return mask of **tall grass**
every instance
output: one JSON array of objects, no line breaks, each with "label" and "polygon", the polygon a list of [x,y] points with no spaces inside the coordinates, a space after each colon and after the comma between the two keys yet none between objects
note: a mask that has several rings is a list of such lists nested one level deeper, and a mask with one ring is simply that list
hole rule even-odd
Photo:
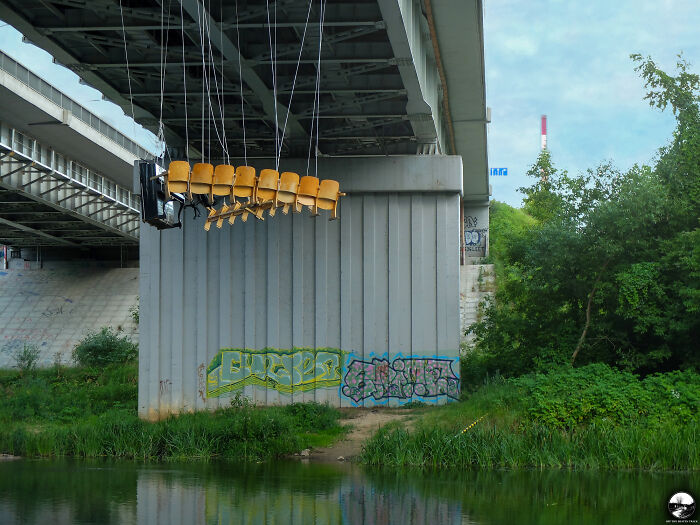
[{"label": "tall grass", "polygon": [[442,428],[423,428],[411,433],[403,429],[381,430],[365,443],[361,461],[370,465],[425,467],[490,468],[550,468],[692,470],[700,470],[700,450],[697,445],[700,434],[699,425],[696,421],[680,428],[670,425],[664,428],[615,427],[611,425],[591,425],[575,432],[567,432],[540,425],[532,424],[516,430],[486,424],[463,434],[452,433]]},{"label": "tall grass", "polygon": [[14,371],[0,371],[0,452],[23,456],[44,457],[70,456],[77,457],[114,457],[145,460],[198,459],[226,458],[258,461],[290,454],[308,447],[326,444],[343,433],[345,429],[338,424],[339,412],[325,404],[294,404],[283,407],[255,407],[245,403],[212,412],[181,414],[156,423],[144,422],[137,417],[136,403],[137,395],[136,365],[128,364],[96,368],[57,368],[34,371],[31,375],[22,375]]},{"label": "tall grass", "polygon": [[555,369],[546,374],[535,374],[512,380],[489,381],[464,401],[439,408],[422,410],[414,432],[394,427],[381,430],[365,443],[361,460],[368,465],[475,468],[552,468],[683,470],[700,470],[700,418],[697,413],[700,377],[691,371],[652,375],[644,379],[599,364],[577,369]]},{"label": "tall grass", "polygon": [[257,408],[252,407],[224,409],[209,413],[205,412],[179,415],[154,423],[142,421],[132,411],[116,410],[67,424],[55,423],[19,423],[0,428],[0,451],[20,456],[45,457],[69,456],[90,458],[103,457],[150,460],[181,460],[217,458],[258,461],[291,454],[325,439],[329,441],[344,431],[337,423],[337,413],[333,408],[317,404],[312,411],[322,414],[322,419],[332,420],[333,424],[325,428],[321,419],[311,419],[302,424],[293,412],[298,406],[292,406]]}]

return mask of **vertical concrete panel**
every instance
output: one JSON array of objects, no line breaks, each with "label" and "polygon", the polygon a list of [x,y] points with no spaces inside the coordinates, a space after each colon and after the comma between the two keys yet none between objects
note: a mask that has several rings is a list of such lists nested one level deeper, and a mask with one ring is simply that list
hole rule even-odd
[{"label": "vertical concrete panel", "polygon": [[191,396],[185,396],[183,383],[186,375],[194,375],[196,371],[190,370],[185,371],[183,365],[190,364],[185,360],[184,333],[184,310],[187,299],[185,292],[184,251],[184,235],[179,231],[172,231],[176,234],[169,240],[170,254],[165,264],[171,265],[173,273],[172,290],[172,301],[171,310],[172,328],[171,351],[172,358],[169,378],[165,379],[161,389],[170,390],[170,404],[175,407],[181,407],[186,410],[193,410],[195,401]]},{"label": "vertical concrete panel", "polygon": [[[292,271],[293,281],[292,288],[293,292],[292,311],[292,317],[293,321],[292,330],[292,348],[300,348],[304,346],[303,336],[304,330],[304,289],[305,285],[304,274],[304,231],[301,224],[302,216],[295,214],[292,217],[292,233],[293,237],[292,246]],[[303,398],[302,393],[293,393],[288,396],[289,402],[300,402]]]},{"label": "vertical concrete panel", "polygon": [[[343,208],[344,217],[340,224],[340,295],[340,348],[349,352],[354,348],[352,339],[354,331],[353,321],[353,301],[356,290],[352,282],[353,251],[351,241],[353,237],[353,219],[355,212],[354,203],[360,199],[351,197],[345,200]],[[340,394],[342,387],[338,388],[341,406],[350,406],[350,402]]]},{"label": "vertical concrete panel", "polygon": [[[238,227],[244,231],[244,245],[243,249],[245,254],[244,262],[245,266],[245,280],[244,311],[243,313],[245,325],[244,332],[244,349],[255,349],[257,321],[255,314],[257,301],[256,290],[256,278],[255,237],[254,224],[255,218],[249,217],[247,222]],[[243,394],[251,400],[255,399],[254,386],[248,385],[243,388]],[[244,367],[245,357],[243,357],[241,367]]]},{"label": "vertical concrete panel", "polygon": [[389,226],[388,222],[389,208],[388,194],[376,194],[374,198],[374,224],[375,240],[373,254],[375,272],[374,283],[374,304],[375,332],[372,350],[378,357],[390,351],[389,340],[389,239]]},{"label": "vertical concrete panel", "polygon": [[[388,248],[387,252],[388,258],[388,301],[387,305],[388,321],[388,338],[389,362],[396,356],[401,354],[400,336],[401,330],[401,314],[399,306],[401,283],[399,270],[403,262],[399,256],[400,236],[398,194],[389,194],[388,199]],[[395,397],[389,400],[389,406],[397,406],[400,402]]]},{"label": "vertical concrete panel", "polygon": [[423,273],[424,269],[423,258],[424,247],[423,242],[423,218],[422,199],[421,195],[411,195],[411,277],[410,281],[412,310],[411,317],[411,353],[412,357],[423,355],[425,348],[425,333],[421,328],[426,317],[425,297],[423,291]]},{"label": "vertical concrete panel", "polygon": [[[183,300],[183,321],[181,327],[183,346],[183,369],[184,381],[183,385],[185,400],[197,410],[203,409],[205,405],[206,379],[206,369],[207,363],[204,345],[198,349],[198,328],[192,320],[198,319],[201,306],[197,297],[191,295],[191,290],[201,290],[205,277],[198,265],[202,259],[196,255],[201,248],[201,236],[197,235],[196,228],[185,226],[182,231],[184,240],[183,247],[184,276],[185,282],[193,281],[193,285],[186,284]],[[195,391],[195,399],[189,398],[191,391]]]},{"label": "vertical concrete panel", "polygon": [[[362,346],[358,353],[362,361],[369,361],[375,349],[376,326],[375,309],[375,279],[376,275],[374,254],[375,248],[375,233],[374,222],[375,218],[374,195],[365,195],[363,199],[362,216],[362,225],[363,257],[361,269],[363,288],[362,314],[363,336]],[[364,407],[366,399],[362,399],[362,404]]]},{"label": "vertical concrete panel", "polygon": [[291,215],[282,215],[277,219],[277,238],[272,237],[272,241],[277,247],[279,290],[279,348],[288,349],[293,348],[293,329],[294,321],[293,308],[294,300],[293,296],[294,278],[292,255],[293,251],[293,225]]},{"label": "vertical concrete panel", "polygon": [[[275,318],[278,305],[277,301],[271,302],[271,291],[269,249],[270,227],[272,223],[268,217],[264,222],[255,220],[255,251],[257,271],[257,291],[258,300],[256,304],[256,349],[263,349],[269,346],[270,321]],[[256,401],[261,404],[268,403],[268,396],[270,389],[263,387],[256,387]],[[258,377],[263,381],[266,377],[264,372],[260,372]],[[263,360],[263,368],[266,366]]]},{"label": "vertical concrete panel", "polygon": [[[277,241],[279,234],[280,221],[273,218],[268,218],[266,222],[267,262],[267,316],[266,325],[267,329],[265,347],[275,349],[281,348],[279,342],[280,295],[280,273],[279,244]],[[273,389],[267,389],[266,394],[266,402],[269,404],[280,404],[280,396],[279,392]],[[267,358],[270,359],[269,353]]]},{"label": "vertical concrete panel", "polygon": [[[158,418],[158,385],[160,346],[160,285],[161,275],[159,263],[160,259],[160,234],[155,228],[144,228],[141,238],[143,243],[150,248],[140,250],[140,303],[139,352],[139,415],[143,418],[154,419]],[[148,373],[141,373],[145,367]]]},{"label": "vertical concrete panel", "polygon": [[170,262],[176,257],[180,257],[173,252],[177,241],[174,236],[181,233],[171,230],[161,233],[161,248],[160,267],[161,277],[160,302],[160,352],[159,375],[157,379],[159,404],[161,411],[170,412],[172,407],[171,398],[172,370],[174,366],[181,366],[178,356],[173,354],[173,331],[175,326],[173,322],[174,294],[174,289],[178,286],[176,282],[176,267]]},{"label": "vertical concrete panel", "polygon": [[[314,349],[328,347],[327,342],[328,292],[329,283],[327,273],[328,262],[327,247],[328,236],[327,231],[327,220],[323,217],[317,217],[313,219],[314,227],[315,302],[314,307],[315,317]],[[310,392],[314,401],[322,403],[328,401],[328,394],[327,389],[317,389]],[[314,366],[314,377],[321,381],[324,374],[323,368]]]},{"label": "vertical concrete panel", "polygon": [[[306,210],[300,216],[299,227],[304,230],[303,241],[303,261],[302,265],[303,279],[303,317],[302,348],[315,348],[317,326],[316,319],[316,307],[317,301],[316,294],[318,286],[316,279],[316,268],[317,264],[316,255],[316,226],[318,218],[311,218]],[[302,390],[299,397],[301,402],[310,402],[315,400],[315,391]],[[304,361],[301,361],[301,368],[304,369]]]},{"label": "vertical concrete panel", "polygon": [[412,263],[411,208],[411,195],[403,194],[398,196],[397,211],[398,235],[398,257],[396,265],[398,276],[399,289],[395,295],[397,301],[391,301],[391,311],[396,313],[398,320],[398,346],[397,350],[405,357],[411,357],[411,345],[413,328],[412,323],[412,310],[411,289]]}]

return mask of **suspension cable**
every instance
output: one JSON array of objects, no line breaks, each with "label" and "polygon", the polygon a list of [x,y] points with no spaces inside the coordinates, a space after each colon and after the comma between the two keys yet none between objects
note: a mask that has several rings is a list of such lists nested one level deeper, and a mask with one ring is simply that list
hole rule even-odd
[{"label": "suspension cable", "polygon": [[313,0],[309,0],[309,7],[308,5],[306,20],[304,28],[294,76],[289,99],[287,106],[287,111],[281,135],[280,144],[277,153],[277,157],[276,161],[278,167],[280,161],[282,145],[283,145],[288,120],[291,109],[291,104],[293,99],[295,86],[296,82],[305,41],[305,38],[308,26]]},{"label": "suspension cable", "polygon": [[189,150],[189,138],[187,104],[187,90],[186,73],[185,50],[184,25],[184,18],[182,1],[180,1],[181,36],[182,44],[183,81],[184,103],[185,118],[186,152],[187,163],[190,163]]},{"label": "suspension cable", "polygon": [[[276,68],[275,57],[273,53],[273,46],[271,25],[270,18],[270,9],[269,0],[266,0],[267,14],[268,34],[271,62],[271,69],[273,88],[274,109],[275,123],[275,151],[277,150],[279,137],[278,117],[277,106],[277,95]],[[275,21],[275,36],[276,34],[276,19]],[[275,14],[276,12],[276,2],[275,4]]]},{"label": "suspension cable", "polygon": [[240,95],[241,105],[242,121],[243,135],[244,157],[245,164],[247,167],[247,152],[246,135],[245,114],[243,94],[243,78],[241,64],[240,35],[238,9],[238,0],[235,0],[236,31],[237,35],[238,64],[239,68],[239,75]]},{"label": "suspension cable", "polygon": [[125,27],[123,13],[122,2],[123,1],[119,0],[120,16],[121,20],[123,41],[128,82],[129,96],[134,132],[135,134],[136,128],[135,113],[134,111],[133,96],[131,83],[130,68],[128,56],[128,52],[126,40],[126,31]]},{"label": "suspension cable", "polygon": [[317,118],[316,127],[316,137],[315,160],[315,176],[318,177],[318,163],[319,141],[320,113],[320,91],[321,69],[321,53],[323,37],[323,29],[325,18],[325,12],[326,0],[321,0],[321,20],[319,38],[319,46],[318,67],[317,84],[316,89],[318,102],[317,107],[316,120]]}]

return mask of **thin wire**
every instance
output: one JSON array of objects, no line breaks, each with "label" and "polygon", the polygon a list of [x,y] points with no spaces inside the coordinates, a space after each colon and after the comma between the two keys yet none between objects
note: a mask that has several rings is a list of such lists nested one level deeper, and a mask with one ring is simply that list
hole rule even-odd
[{"label": "thin wire", "polygon": [[204,118],[205,112],[206,64],[205,62],[204,51],[203,18],[200,12],[200,3],[198,0],[197,5],[198,28],[200,37],[200,45],[202,61],[202,94],[201,117],[201,152],[202,162],[204,162],[205,146],[205,122]]},{"label": "thin wire", "polygon": [[306,35],[313,0],[309,0],[309,6],[307,11],[307,15],[303,33],[296,67],[289,100],[287,107],[287,111],[281,136],[279,149],[278,149],[276,162],[278,167],[281,155],[281,151],[284,140],[289,114],[291,111],[291,105],[294,94],[294,91],[298,73]]},{"label": "thin wire", "polygon": [[165,81],[167,66],[167,51],[169,38],[170,20],[171,1],[168,1],[168,9],[167,13],[168,17],[167,29],[165,32],[165,39],[163,38],[164,14],[163,10],[164,3],[161,3],[161,66],[160,89],[159,125],[157,138],[161,144],[163,159],[167,151],[167,146],[164,134],[164,128],[162,119],[163,113],[164,93]]},{"label": "thin wire", "polygon": [[[274,108],[275,122],[275,151],[278,147],[279,133],[278,121],[277,104],[277,95],[276,88],[277,84],[276,79],[276,69],[275,58],[273,53],[272,30],[271,32],[270,13],[269,0],[266,0],[267,14],[268,32],[270,52],[271,62],[271,68],[273,87]],[[276,11],[276,2],[275,4],[275,13]]]},{"label": "thin wire", "polygon": [[240,91],[241,107],[242,119],[244,154],[244,162],[247,167],[247,151],[246,136],[245,115],[243,95],[243,79],[241,65],[240,38],[238,8],[237,0],[235,0],[236,31],[237,35],[238,64],[239,68],[239,77]]},{"label": "thin wire", "polygon": [[[225,117],[225,96],[223,92],[224,85],[223,84],[224,59],[223,46],[223,0],[220,0],[220,16],[221,20],[219,25],[220,31],[220,49],[221,61],[222,83],[222,103],[220,103],[220,110],[222,122],[222,127],[223,139],[227,164],[230,164],[230,159],[228,146],[228,142],[226,134]],[[217,86],[217,92],[218,90],[218,84]]]},{"label": "thin wire", "polygon": [[[207,88],[210,101],[210,130],[211,128],[211,119],[214,123],[214,129],[221,148],[224,155],[228,156],[228,151],[225,142],[225,126],[223,118],[223,109],[222,96],[220,93],[211,41],[211,27],[208,20],[210,16],[205,16],[204,18],[209,48],[208,56],[211,67],[211,72],[207,82]],[[221,118],[222,133],[220,135],[216,121],[216,117],[211,99],[211,74],[213,74],[217,100],[219,107],[219,111]],[[222,72],[223,70],[223,52],[222,54]]]},{"label": "thin wire", "polygon": [[124,49],[125,53],[125,59],[127,71],[128,83],[129,95],[131,110],[131,114],[135,133],[136,127],[135,114],[134,110],[132,89],[131,84],[130,69],[128,57],[128,51],[126,41],[126,33],[124,21],[122,5],[122,1],[119,0],[120,13],[122,29]]},{"label": "thin wire", "polygon": [[[309,139],[309,145],[307,157],[307,162],[306,175],[309,175],[311,147],[312,149],[315,128],[318,126],[318,121],[315,117],[319,109],[320,111],[320,98],[319,94],[320,84],[320,68],[322,39],[322,25],[324,14],[324,0],[321,0],[321,7],[319,15],[319,39],[318,58],[316,74],[315,89],[311,118],[311,125]],[[318,142],[315,149],[318,150]]]},{"label": "thin wire", "polygon": [[321,19],[319,39],[318,73],[316,91],[318,100],[316,117],[317,121],[316,126],[316,137],[315,160],[315,176],[318,177],[318,163],[319,141],[320,113],[320,88],[321,72],[320,74],[321,66],[321,54],[323,35],[323,29],[325,18],[325,12],[326,0],[321,0]]},{"label": "thin wire", "polygon": [[184,18],[182,1],[180,1],[181,23],[182,54],[183,64],[183,83],[184,99],[185,121],[186,149],[186,156],[188,163],[190,162],[189,153],[189,138],[188,125],[187,102],[187,95],[186,72],[185,58],[184,35]]}]

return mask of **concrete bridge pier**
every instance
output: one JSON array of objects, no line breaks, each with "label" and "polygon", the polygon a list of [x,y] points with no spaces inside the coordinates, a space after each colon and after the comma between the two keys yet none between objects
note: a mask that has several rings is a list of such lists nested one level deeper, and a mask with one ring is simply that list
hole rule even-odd
[{"label": "concrete bridge pier", "polygon": [[[412,401],[443,403],[459,397],[459,288],[460,206],[462,191],[462,159],[458,156],[396,156],[378,157],[323,158],[318,161],[318,177],[337,179],[348,196],[341,198],[338,221],[329,221],[326,213],[313,219],[307,212],[241,221],[205,232],[203,216],[195,220],[191,209],[184,210],[183,229],[161,230],[142,224],[140,243],[140,333],[139,416],[152,420],[173,413],[226,406],[238,391],[258,404],[284,404],[303,401],[327,402],[335,406],[399,405]],[[306,174],[306,159],[283,159],[280,169]],[[258,161],[256,169],[268,167],[271,161]]]}]

